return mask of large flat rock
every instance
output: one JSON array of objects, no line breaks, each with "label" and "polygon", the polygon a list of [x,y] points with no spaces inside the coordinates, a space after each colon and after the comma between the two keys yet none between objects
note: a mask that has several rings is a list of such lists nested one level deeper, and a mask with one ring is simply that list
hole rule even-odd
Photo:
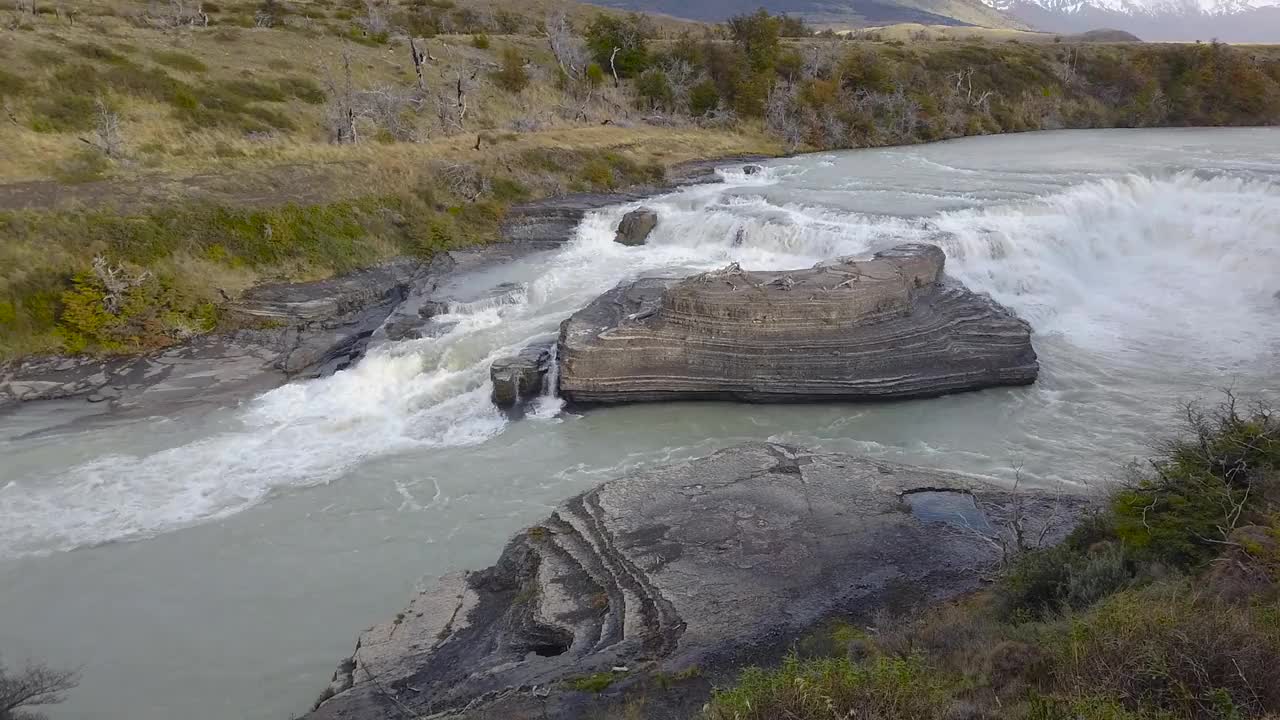
[{"label": "large flat rock", "polygon": [[734,266],[684,279],[648,279],[615,288],[563,323],[559,344],[560,393],[567,401],[584,404],[697,399],[727,399],[757,402],[791,402],[925,397],[995,386],[1028,384],[1034,381],[1039,369],[1029,326],[989,297],[971,291],[943,275],[945,256],[937,246],[909,243],[878,254],[869,260],[837,259],[803,271],[751,272]]},{"label": "large flat rock", "polygon": [[[1016,493],[951,474],[835,454],[813,453],[785,445],[756,443],[728,449],[702,459],[655,468],[606,483],[559,506],[545,522],[514,537],[494,566],[479,572],[447,576],[417,597],[395,621],[370,629],[335,676],[334,694],[309,717],[359,720],[393,717],[591,718],[655,683],[697,674],[701,680],[658,693],[646,717],[685,717],[704,700],[710,683],[727,681],[741,664],[775,659],[800,634],[832,616],[867,620],[876,612],[903,612],[977,588],[983,573],[999,562],[1016,516],[1025,537],[1057,541],[1087,504],[1082,499],[1034,492]],[[573,681],[601,672],[615,679],[598,694]]]}]

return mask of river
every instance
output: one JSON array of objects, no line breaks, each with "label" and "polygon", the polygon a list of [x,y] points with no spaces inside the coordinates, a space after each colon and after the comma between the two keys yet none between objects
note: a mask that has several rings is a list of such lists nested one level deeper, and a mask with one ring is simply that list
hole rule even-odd
[{"label": "river", "polygon": [[[760,175],[728,169],[721,184],[694,187],[648,201],[663,218],[646,248],[614,245],[611,230],[631,205],[591,214],[564,248],[456,280],[460,293],[512,282],[511,291],[495,300],[454,305],[443,336],[379,345],[355,368],[324,379],[291,384],[236,404],[195,408],[167,417],[117,419],[81,401],[39,403],[0,416],[0,652],[11,666],[28,656],[82,669],[83,682],[65,704],[47,710],[53,720],[284,719],[306,711],[362,628],[394,615],[421,578],[491,563],[510,534],[540,518],[559,501],[632,467],[704,454],[744,440],[773,439],[1048,487],[1099,487],[1175,425],[1179,402],[1216,398],[1224,386],[1251,398],[1280,395],[1280,129],[1057,131],[974,138],[923,146],[819,154],[770,162]],[[553,335],[562,319],[620,281],[648,273],[705,270],[736,262],[749,269],[808,267],[832,256],[861,254],[907,239],[942,244],[951,274],[1004,303],[1030,322],[1043,369],[1037,385],[893,404],[792,406],[673,404],[566,412],[554,397],[541,397],[528,418],[511,422],[490,404],[487,367],[494,358]]]}]

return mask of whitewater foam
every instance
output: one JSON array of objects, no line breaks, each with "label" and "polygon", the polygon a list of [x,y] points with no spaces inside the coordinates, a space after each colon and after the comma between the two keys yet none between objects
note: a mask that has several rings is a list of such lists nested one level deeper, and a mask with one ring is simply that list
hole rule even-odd
[{"label": "whitewater foam", "polygon": [[[1045,362],[1087,373],[1173,371],[1188,364],[1232,373],[1262,362],[1267,373],[1280,349],[1280,328],[1273,296],[1280,285],[1280,188],[1253,168],[1249,174],[1172,173],[1092,179],[1062,191],[1057,177],[1044,181],[1039,193],[1023,187],[1005,189],[1032,198],[993,204],[971,186],[877,187],[875,193],[935,196],[941,211],[926,217],[903,217],[814,204],[810,193],[786,191],[786,184],[804,181],[807,165],[792,163],[754,175],[726,170],[723,184],[697,187],[644,202],[663,218],[646,247],[629,248],[611,241],[618,221],[634,204],[590,214],[563,250],[521,268],[524,277],[507,292],[481,301],[453,303],[439,322],[451,325],[437,337],[382,344],[353,368],[324,379],[288,384],[250,401],[225,428],[206,438],[150,453],[109,455],[44,477],[11,479],[0,487],[0,554],[24,555],[147,536],[243,511],[284,490],[333,482],[370,459],[426,448],[462,447],[487,443],[503,433],[510,420],[490,403],[489,364],[534,342],[551,342],[560,320],[620,281],[651,273],[681,274],[736,263],[759,269],[806,267],[838,255],[861,255],[903,241],[935,241],[947,252],[949,273],[1019,312],[1041,336],[1061,337],[1081,353],[1049,354]],[[528,412],[534,421],[557,422],[562,407],[549,389]],[[938,166],[968,177],[971,171],[938,162]],[[831,172],[829,157],[813,165]],[[1053,402],[1051,382],[1041,402]],[[851,182],[847,194],[862,192]]]}]

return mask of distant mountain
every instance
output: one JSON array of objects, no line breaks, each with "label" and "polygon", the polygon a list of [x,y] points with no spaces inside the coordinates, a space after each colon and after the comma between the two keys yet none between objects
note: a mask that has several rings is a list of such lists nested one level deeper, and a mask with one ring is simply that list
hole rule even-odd
[{"label": "distant mountain", "polygon": [[973,25],[1002,28],[1026,28],[1024,24],[980,0],[591,0],[595,4],[636,11],[656,12],[701,21],[721,21],[735,15],[752,12],[761,7],[775,13],[787,13],[814,22],[840,23],[855,26],[883,25],[901,23],[917,23],[931,25]]},{"label": "distant mountain", "polygon": [[1225,42],[1280,42],[1280,0],[983,0],[990,6],[1014,17],[1037,29],[1061,33],[1076,33],[1102,27],[1124,30],[1149,41],[1183,41],[1220,39]]}]

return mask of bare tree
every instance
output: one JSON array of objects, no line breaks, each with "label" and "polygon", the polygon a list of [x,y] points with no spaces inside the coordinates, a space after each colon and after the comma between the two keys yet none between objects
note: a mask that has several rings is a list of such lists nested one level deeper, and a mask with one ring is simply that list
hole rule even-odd
[{"label": "bare tree", "polygon": [[454,194],[472,202],[477,200],[491,190],[491,183],[490,179],[470,164],[452,164],[444,168],[441,173],[441,177],[446,187]]},{"label": "bare tree", "polygon": [[92,263],[92,271],[104,290],[102,302],[105,310],[114,315],[118,315],[122,312],[128,293],[132,290],[145,284],[151,277],[150,271],[133,272],[122,265],[112,265],[105,256],[100,255],[95,257]]},{"label": "bare tree", "polygon": [[359,22],[369,35],[382,35],[388,33],[390,29],[390,25],[386,18],[384,7],[384,0],[365,0],[366,14]]},{"label": "bare tree", "polygon": [[414,38],[410,37],[409,42],[410,51],[416,74],[418,86],[420,91],[425,92],[426,88],[424,73],[424,64],[426,59],[428,59],[428,51],[419,51]]},{"label": "bare tree", "polygon": [[356,98],[357,108],[355,116],[369,119],[383,132],[394,139],[404,141],[418,139],[414,137],[415,126],[406,116],[412,111],[420,109],[423,104],[423,96],[416,92],[407,92],[388,85],[384,85],[358,93]]},{"label": "bare tree", "polygon": [[103,97],[99,96],[96,100],[95,123],[95,140],[89,140],[81,137],[82,141],[96,148],[108,157],[117,158],[122,155],[123,141],[120,125],[119,115],[109,106]]},{"label": "bare tree", "polygon": [[583,78],[586,70],[588,54],[582,38],[576,36],[566,14],[562,11],[549,15],[545,23],[545,33],[551,50],[561,71],[572,80],[579,81]]},{"label": "bare tree", "polygon": [[0,665],[0,720],[36,720],[44,716],[29,711],[28,708],[60,703],[65,699],[65,694],[79,684],[78,672],[54,669],[42,663],[29,662],[22,671],[15,675],[9,675],[3,665]]},{"label": "bare tree", "polygon": [[803,129],[795,111],[798,95],[797,87],[793,83],[778,81],[771,87],[766,104],[765,115],[766,127],[781,136],[789,150],[795,150],[803,143]]},{"label": "bare tree", "polygon": [[352,144],[358,142],[356,122],[356,99],[352,81],[350,52],[344,49],[342,54],[343,74],[341,84],[334,78],[332,72],[327,73],[326,81],[330,101],[327,110],[331,141],[338,144]]},{"label": "bare tree", "polygon": [[687,108],[692,88],[704,79],[704,74],[687,61],[679,59],[671,59],[663,65],[663,71],[666,75],[672,94],[673,103],[676,108]]}]

